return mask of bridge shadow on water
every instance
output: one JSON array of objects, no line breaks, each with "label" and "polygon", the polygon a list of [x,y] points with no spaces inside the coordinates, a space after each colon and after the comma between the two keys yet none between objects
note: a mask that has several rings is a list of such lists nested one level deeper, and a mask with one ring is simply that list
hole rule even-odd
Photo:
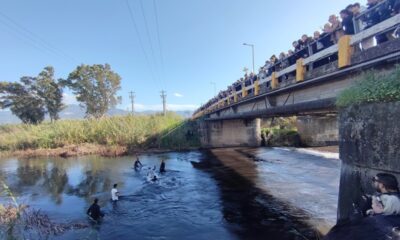
[{"label": "bridge shadow on water", "polygon": [[204,159],[200,162],[191,162],[195,168],[208,173],[216,182],[218,186],[222,203],[222,213],[230,231],[234,232],[240,239],[278,239],[283,240],[318,239],[322,238],[318,232],[306,223],[309,217],[304,211],[295,208],[279,200],[259,189],[255,185],[252,181],[244,177],[232,168],[227,166],[215,155],[210,151],[206,151]]}]

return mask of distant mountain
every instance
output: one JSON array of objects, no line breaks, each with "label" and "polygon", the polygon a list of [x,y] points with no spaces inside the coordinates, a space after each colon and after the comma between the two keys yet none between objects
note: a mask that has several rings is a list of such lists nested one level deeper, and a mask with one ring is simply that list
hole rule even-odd
[{"label": "distant mountain", "polygon": [[[60,118],[63,119],[83,119],[85,115],[85,110],[78,105],[68,105],[64,110],[60,112]],[[0,124],[10,124],[21,123],[21,121],[9,111],[7,110],[2,110],[4,111],[0,111]],[[110,109],[107,114],[107,115],[112,116],[116,116],[127,115],[131,112],[125,110],[114,108],[115,109]],[[177,114],[185,118],[189,118],[191,117],[193,112],[191,111],[175,111]],[[141,115],[149,115],[154,114],[159,112],[157,111],[145,111],[141,112],[137,112],[136,114]]]}]

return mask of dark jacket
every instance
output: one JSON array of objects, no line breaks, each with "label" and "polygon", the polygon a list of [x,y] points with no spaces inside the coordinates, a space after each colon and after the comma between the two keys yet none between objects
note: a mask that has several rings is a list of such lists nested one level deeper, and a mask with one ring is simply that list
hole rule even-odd
[{"label": "dark jacket", "polygon": [[342,20],[342,24],[344,32],[347,35],[353,35],[355,33],[354,30],[353,15],[351,15],[347,17]]},{"label": "dark jacket", "polygon": [[94,203],[93,203],[87,211],[87,214],[92,218],[95,220],[98,220],[99,218],[104,216],[104,215],[100,210],[100,208],[98,204]]},{"label": "dark jacket", "polygon": [[160,166],[160,170],[159,168],[160,173],[166,172],[165,171],[165,164],[163,161]]}]

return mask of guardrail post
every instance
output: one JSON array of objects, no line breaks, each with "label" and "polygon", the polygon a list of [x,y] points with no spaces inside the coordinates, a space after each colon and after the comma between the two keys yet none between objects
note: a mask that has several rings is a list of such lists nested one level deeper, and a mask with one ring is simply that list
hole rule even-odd
[{"label": "guardrail post", "polygon": [[259,80],[257,79],[254,83],[254,94],[256,97],[259,93]]},{"label": "guardrail post", "polygon": [[342,36],[339,40],[338,47],[338,67],[341,68],[351,65],[351,58],[353,51],[353,49],[351,45],[350,44],[351,40],[351,36],[349,35],[344,35],[346,36]]},{"label": "guardrail post", "polygon": [[300,82],[305,80],[304,79],[306,69],[303,63],[303,58],[301,58],[296,61],[296,82]]},{"label": "guardrail post", "polygon": [[273,72],[271,75],[271,88],[273,89],[277,88],[279,83],[277,78],[276,76],[276,72]]},{"label": "guardrail post", "polygon": [[245,80],[242,84],[242,98],[243,98],[247,96],[247,92],[245,84]]}]

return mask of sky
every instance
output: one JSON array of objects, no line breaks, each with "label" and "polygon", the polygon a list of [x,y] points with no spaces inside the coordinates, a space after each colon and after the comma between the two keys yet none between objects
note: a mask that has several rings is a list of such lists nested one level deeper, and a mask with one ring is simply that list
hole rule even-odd
[{"label": "sky", "polygon": [[[67,0],[0,0],[0,81],[18,81],[23,76],[36,76],[46,66],[50,65],[55,68],[56,78],[66,78],[79,64],[110,64],[112,69],[122,77],[120,95],[123,101],[117,107],[124,110],[130,109],[129,91],[136,92],[135,107],[137,111],[162,109],[160,90],[166,90],[168,110],[193,110],[214,96],[214,85],[217,92],[225,88],[243,75],[243,67],[252,68],[251,48],[242,45],[245,43],[254,44],[256,70],[272,55],[289,50],[293,41],[299,39],[302,34],[311,35],[325,24],[330,14],[337,14],[354,0],[304,0],[300,1],[288,0],[273,1],[267,0]],[[70,104],[77,103],[71,91],[65,90],[65,103]]]}]

